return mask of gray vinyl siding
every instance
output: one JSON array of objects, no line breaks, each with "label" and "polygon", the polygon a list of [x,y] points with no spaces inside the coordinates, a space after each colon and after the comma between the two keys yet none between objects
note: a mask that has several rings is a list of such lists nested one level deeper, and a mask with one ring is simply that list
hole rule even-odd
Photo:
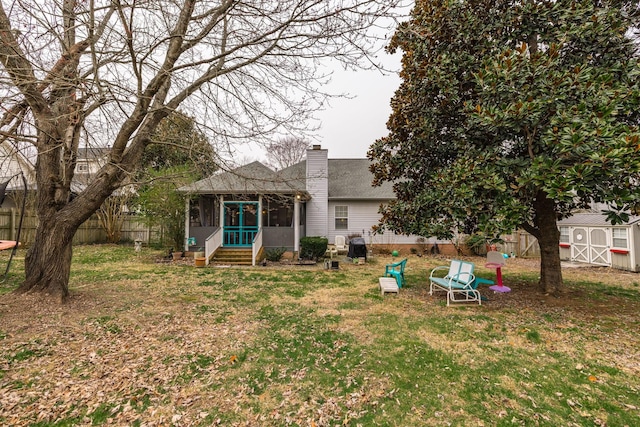
[{"label": "gray vinyl siding", "polygon": [[327,222],[328,214],[328,167],[327,150],[308,150],[306,163],[307,171],[306,175],[307,179],[306,188],[311,198],[306,204],[306,236],[328,236]]},{"label": "gray vinyl siding", "polygon": [[[372,227],[378,224],[381,216],[378,211],[381,201],[365,201],[333,200],[328,202],[328,238],[330,243],[334,244],[336,235],[341,235],[346,237],[355,234],[359,234],[363,236],[368,244],[372,243],[379,244],[415,244],[417,236],[411,236],[397,235],[386,231],[383,235],[374,235],[372,232]],[[348,226],[347,230],[335,230],[335,206],[348,206]]]}]

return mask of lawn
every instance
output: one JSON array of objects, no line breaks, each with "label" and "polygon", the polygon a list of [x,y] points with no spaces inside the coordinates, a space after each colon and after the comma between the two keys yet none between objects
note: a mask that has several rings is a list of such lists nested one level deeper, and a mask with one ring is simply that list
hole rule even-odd
[{"label": "lawn", "polygon": [[[432,267],[449,263],[446,258],[408,258],[406,287],[396,295],[380,296],[376,281],[391,257],[374,257],[365,265],[340,264],[340,270],[325,270],[322,265],[239,268],[196,268],[185,262],[158,262],[161,253],[146,248],[139,256],[128,246],[76,246],[69,303],[60,305],[10,293],[23,275],[24,251],[19,252],[7,284],[0,285],[0,425],[42,426],[103,425],[142,426],[453,426],[594,426],[640,426],[640,275],[603,268],[568,268],[563,271],[568,292],[561,299],[536,292],[537,260],[510,259],[502,274],[513,292],[499,295],[481,287],[484,304],[446,307],[444,294],[429,296],[427,278]],[[483,258],[472,258],[481,277],[495,278],[495,272],[483,268]]]}]

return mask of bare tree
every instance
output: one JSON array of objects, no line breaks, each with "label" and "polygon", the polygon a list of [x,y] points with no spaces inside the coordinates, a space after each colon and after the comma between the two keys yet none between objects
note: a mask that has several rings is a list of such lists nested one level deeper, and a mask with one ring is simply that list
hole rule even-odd
[{"label": "bare tree", "polygon": [[134,195],[133,188],[129,187],[123,187],[114,193],[105,200],[96,212],[100,224],[106,234],[106,241],[109,243],[118,243],[121,238],[122,229],[125,221],[128,215],[128,208],[129,202],[133,199]]},{"label": "bare tree", "polygon": [[[18,292],[41,291],[64,300],[67,296],[72,253],[72,239],[76,230],[136,168],[158,123],[179,107],[197,118],[200,126],[206,126],[211,141],[232,146],[234,142],[265,139],[274,131],[297,134],[327,95],[321,89],[326,77],[315,75],[316,66],[324,57],[334,57],[350,67],[367,62],[378,41],[370,36],[382,18],[391,16],[397,1],[369,0],[186,0],[182,2],[150,0],[144,2],[55,0],[32,2],[1,0],[0,13],[0,98],[3,114],[0,120],[0,135],[31,146],[37,155],[36,176],[38,192],[36,209],[39,223],[34,242],[26,256],[26,277]],[[87,137],[94,145],[111,147],[108,161],[81,192],[71,199],[71,187],[79,142]]]},{"label": "bare tree", "polygon": [[309,142],[303,138],[291,136],[285,137],[267,145],[267,165],[276,170],[280,170],[301,162],[305,158],[307,149],[309,148]]}]

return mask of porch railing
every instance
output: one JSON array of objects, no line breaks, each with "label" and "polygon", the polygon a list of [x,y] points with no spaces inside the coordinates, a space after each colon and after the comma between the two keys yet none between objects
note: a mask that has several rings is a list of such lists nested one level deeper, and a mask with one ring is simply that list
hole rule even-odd
[{"label": "porch railing", "polygon": [[255,236],[258,231],[258,227],[236,226],[224,226],[224,237],[223,242],[224,246],[249,246],[255,238]]},{"label": "porch railing", "polygon": [[222,246],[223,233],[221,228],[217,228],[205,241],[205,251],[206,265],[208,265],[210,261],[210,258],[217,249]]},{"label": "porch railing", "polygon": [[260,229],[255,235],[255,236],[252,243],[252,265],[255,266],[257,257],[263,244],[262,238],[263,234],[262,229]]}]

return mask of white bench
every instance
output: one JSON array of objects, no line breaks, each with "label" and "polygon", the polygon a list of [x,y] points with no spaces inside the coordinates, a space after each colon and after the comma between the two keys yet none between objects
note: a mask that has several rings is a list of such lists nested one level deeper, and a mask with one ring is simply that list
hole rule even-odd
[{"label": "white bench", "polygon": [[379,277],[379,285],[381,292],[382,297],[386,293],[394,293],[398,294],[399,290],[396,279],[391,277]]}]

